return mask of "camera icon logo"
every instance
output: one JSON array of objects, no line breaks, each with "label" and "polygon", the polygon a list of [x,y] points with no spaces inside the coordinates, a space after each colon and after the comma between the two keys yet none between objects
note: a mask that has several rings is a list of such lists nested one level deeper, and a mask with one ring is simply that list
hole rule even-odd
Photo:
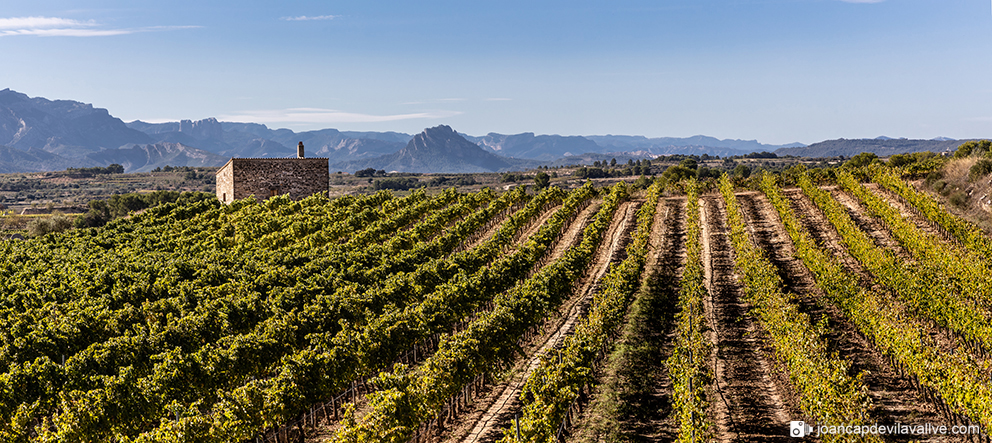
[{"label": "camera icon logo", "polygon": [[790,421],[790,436],[792,437],[799,438],[804,437],[812,433],[813,429],[811,426],[807,425],[805,421]]}]

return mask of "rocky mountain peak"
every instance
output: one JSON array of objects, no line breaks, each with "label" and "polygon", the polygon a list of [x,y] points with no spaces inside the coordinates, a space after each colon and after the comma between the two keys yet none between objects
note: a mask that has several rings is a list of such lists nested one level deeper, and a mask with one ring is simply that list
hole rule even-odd
[{"label": "rocky mountain peak", "polygon": [[14,91],[8,88],[1,90],[0,93],[0,103],[7,104],[19,102],[23,102],[29,100],[29,97],[25,94]]},{"label": "rocky mountain peak", "polygon": [[179,124],[179,132],[188,134],[193,137],[202,139],[223,140],[223,131],[222,124],[215,118],[211,117],[206,119],[196,121],[188,120],[181,120]]}]

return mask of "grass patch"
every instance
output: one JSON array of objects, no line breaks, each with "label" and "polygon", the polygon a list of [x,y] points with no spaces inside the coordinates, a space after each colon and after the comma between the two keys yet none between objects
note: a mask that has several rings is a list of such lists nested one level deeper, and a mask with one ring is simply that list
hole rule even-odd
[{"label": "grass patch", "polygon": [[656,395],[657,387],[667,372],[664,368],[666,340],[673,323],[677,293],[669,273],[659,273],[648,278],[632,304],[622,332],[606,362],[600,384],[593,400],[584,415],[585,422],[576,429],[575,442],[608,442],[615,443],[640,441],[639,435],[653,431],[645,425],[668,416],[671,411],[670,391],[663,396]]}]

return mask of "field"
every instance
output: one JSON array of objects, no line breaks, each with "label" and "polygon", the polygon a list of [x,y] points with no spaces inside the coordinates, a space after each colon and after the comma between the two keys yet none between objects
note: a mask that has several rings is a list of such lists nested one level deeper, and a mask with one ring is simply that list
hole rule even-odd
[{"label": "field", "polygon": [[638,189],[623,182],[597,188],[592,182],[528,192],[524,189],[377,193],[291,201],[280,196],[263,202],[168,204],[92,229],[77,229],[24,241],[0,242],[0,393],[0,441],[242,442],[790,441],[790,422],[860,426],[883,424],[971,426],[969,435],[826,435],[806,437],[808,441],[987,441],[992,424],[992,239],[885,167],[849,172],[839,169],[834,182],[799,172],[786,183],[770,173],[753,180],[753,189],[735,188],[729,178]]}]

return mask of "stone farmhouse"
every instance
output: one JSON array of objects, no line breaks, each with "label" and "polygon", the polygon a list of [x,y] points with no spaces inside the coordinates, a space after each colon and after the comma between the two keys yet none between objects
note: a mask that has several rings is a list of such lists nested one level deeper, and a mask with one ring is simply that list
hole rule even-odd
[{"label": "stone farmhouse", "polygon": [[297,158],[233,158],[218,170],[216,177],[216,191],[218,200],[225,204],[254,195],[257,200],[261,201],[277,195],[288,194],[291,199],[298,200],[321,192],[327,194],[329,179],[328,158],[305,158],[302,143],[299,144]]}]

